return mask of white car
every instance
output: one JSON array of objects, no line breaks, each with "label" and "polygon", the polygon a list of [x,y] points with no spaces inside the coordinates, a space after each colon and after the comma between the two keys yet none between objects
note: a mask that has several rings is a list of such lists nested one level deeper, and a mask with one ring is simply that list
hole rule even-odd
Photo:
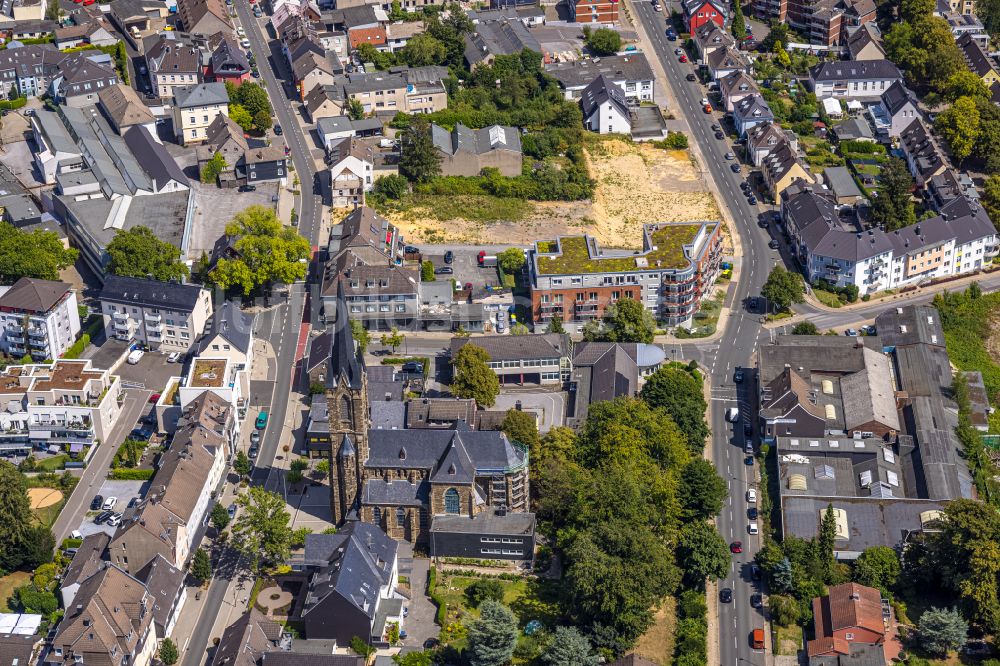
[{"label": "white car", "polygon": [[245,49],[249,49],[251,45],[249,40],[247,38],[243,38],[240,42],[241,47]]},{"label": "white car", "polygon": [[108,496],[105,500],[101,508],[106,511],[112,511],[117,504],[118,498],[114,496]]},{"label": "white car", "polygon": [[137,349],[129,353],[127,359],[127,363],[134,365],[139,363],[145,353],[141,350]]},{"label": "white car", "polygon": [[748,525],[748,533],[751,535],[756,535],[759,533],[758,524],[757,522],[750,522]]},{"label": "white car", "polygon": [[118,513],[114,513],[107,521],[107,524],[112,527],[117,527],[121,522],[122,518],[122,514]]},{"label": "white car", "polygon": [[701,105],[702,107],[707,106],[710,104],[708,99],[706,98],[702,98],[701,101]]},{"label": "white car", "polygon": [[753,487],[747,490],[746,496],[746,500],[748,504],[755,504],[757,500],[756,490]]},{"label": "white car", "polygon": [[246,36],[246,33],[243,27],[238,27],[237,30],[237,35],[241,37],[241,38]]},{"label": "white car", "polygon": [[181,356],[180,352],[171,352],[167,358],[167,363],[176,363],[180,360]]}]

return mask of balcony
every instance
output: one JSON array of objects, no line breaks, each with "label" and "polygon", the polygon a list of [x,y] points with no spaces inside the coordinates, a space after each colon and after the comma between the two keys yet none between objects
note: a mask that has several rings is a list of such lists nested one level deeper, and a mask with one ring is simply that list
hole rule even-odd
[{"label": "balcony", "polygon": [[117,311],[112,314],[112,318],[116,321],[120,321],[127,322],[128,318],[128,314],[125,312],[117,312]]},{"label": "balcony", "polygon": [[114,321],[114,327],[115,331],[129,331],[130,329],[128,322],[124,322]]},{"label": "balcony", "polygon": [[145,321],[157,324],[162,321],[162,317],[160,314],[156,314],[147,312],[144,315]]},{"label": "balcony", "polygon": [[159,323],[152,323],[146,322],[146,328],[149,333],[155,332],[160,333],[163,329],[163,325]]},{"label": "balcony", "polygon": [[21,336],[15,336],[9,335],[7,339],[12,343],[16,344],[21,345],[25,342],[25,338]]},{"label": "balcony", "polygon": [[114,338],[120,341],[128,341],[132,340],[132,335],[127,331],[125,332],[115,332]]}]

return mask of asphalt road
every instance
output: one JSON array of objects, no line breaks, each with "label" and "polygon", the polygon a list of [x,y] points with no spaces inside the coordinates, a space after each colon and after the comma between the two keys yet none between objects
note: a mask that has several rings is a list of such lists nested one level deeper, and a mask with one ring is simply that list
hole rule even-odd
[{"label": "asphalt road", "polygon": [[752,376],[748,373],[742,384],[735,384],[733,378],[736,368],[750,366],[761,332],[759,313],[747,311],[744,305],[749,297],[757,296],[770,270],[780,259],[778,253],[768,249],[769,235],[756,225],[761,209],[749,205],[740,188],[745,173],[733,174],[724,153],[734,150],[727,140],[714,139],[711,124],[720,122],[719,114],[704,114],[700,100],[708,94],[698,83],[685,81],[686,75],[695,71],[691,63],[680,63],[673,51],[682,43],[667,41],[664,13],[655,12],[648,1],[636,0],[630,4],[652,43],[653,53],[648,56],[660,59],[679,107],[674,111],[687,119],[691,129],[691,138],[700,148],[703,162],[721,197],[720,204],[729,211],[742,245],[739,280],[727,296],[725,304],[733,309],[721,338],[722,344],[678,346],[678,357],[685,358],[695,357],[710,370],[712,393],[710,424],[713,434],[713,460],[719,473],[729,483],[730,495],[717,521],[718,530],[727,541],[742,541],[743,553],[734,555],[729,575],[718,586],[733,589],[733,603],[719,603],[719,661],[724,666],[764,663],[764,652],[751,650],[749,637],[753,629],[763,626],[763,617],[749,605],[754,590],[748,568],[759,547],[759,536],[748,535],[746,489],[756,483],[758,469],[744,465],[742,423],[734,427],[725,421],[725,409],[739,405],[741,416],[756,413]]},{"label": "asphalt road", "polygon": [[[256,55],[261,81],[267,89],[277,121],[282,127],[292,161],[299,176],[302,195],[297,208],[299,212],[298,229],[314,248],[320,243],[321,217],[320,185],[309,148],[310,144],[293,115],[293,111],[278,74],[287,72],[287,65],[281,57],[280,49],[267,40],[260,23],[253,16],[247,0],[237,0],[236,8],[240,23],[244,26],[253,51]],[[289,286],[287,297],[277,306],[258,315],[257,334],[270,342],[275,354],[277,371],[270,404],[267,408],[269,419],[252,476],[252,484],[272,487],[281,477],[279,473],[272,474],[272,465],[284,433],[286,412],[291,395],[297,345],[306,304],[306,290],[303,284]],[[207,648],[213,626],[233,581],[238,574],[237,567],[228,567],[217,573],[210,586],[200,621],[190,639],[182,666],[199,666],[208,657]]]}]

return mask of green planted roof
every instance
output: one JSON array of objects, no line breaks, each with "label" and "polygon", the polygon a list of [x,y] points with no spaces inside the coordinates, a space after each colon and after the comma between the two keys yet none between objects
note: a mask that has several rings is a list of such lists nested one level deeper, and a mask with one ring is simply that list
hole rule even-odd
[{"label": "green planted roof", "polygon": [[[684,252],[684,245],[693,243],[702,225],[701,223],[666,225],[652,232],[651,237],[652,245],[657,249],[629,256],[591,257],[586,236],[561,237],[559,241],[561,253],[554,256],[539,254],[537,260],[539,274],[546,275],[580,274],[665,269],[680,269],[689,266],[689,261]],[[538,244],[539,251],[555,251],[554,244],[550,241]],[[638,268],[635,261],[643,257],[648,263],[648,267]]]}]

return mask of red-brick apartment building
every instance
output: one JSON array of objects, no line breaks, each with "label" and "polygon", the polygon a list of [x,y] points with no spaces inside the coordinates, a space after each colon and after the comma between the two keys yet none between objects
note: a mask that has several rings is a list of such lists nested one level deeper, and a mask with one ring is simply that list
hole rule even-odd
[{"label": "red-brick apartment building", "polygon": [[569,0],[568,5],[571,21],[579,23],[619,24],[619,0]]}]

